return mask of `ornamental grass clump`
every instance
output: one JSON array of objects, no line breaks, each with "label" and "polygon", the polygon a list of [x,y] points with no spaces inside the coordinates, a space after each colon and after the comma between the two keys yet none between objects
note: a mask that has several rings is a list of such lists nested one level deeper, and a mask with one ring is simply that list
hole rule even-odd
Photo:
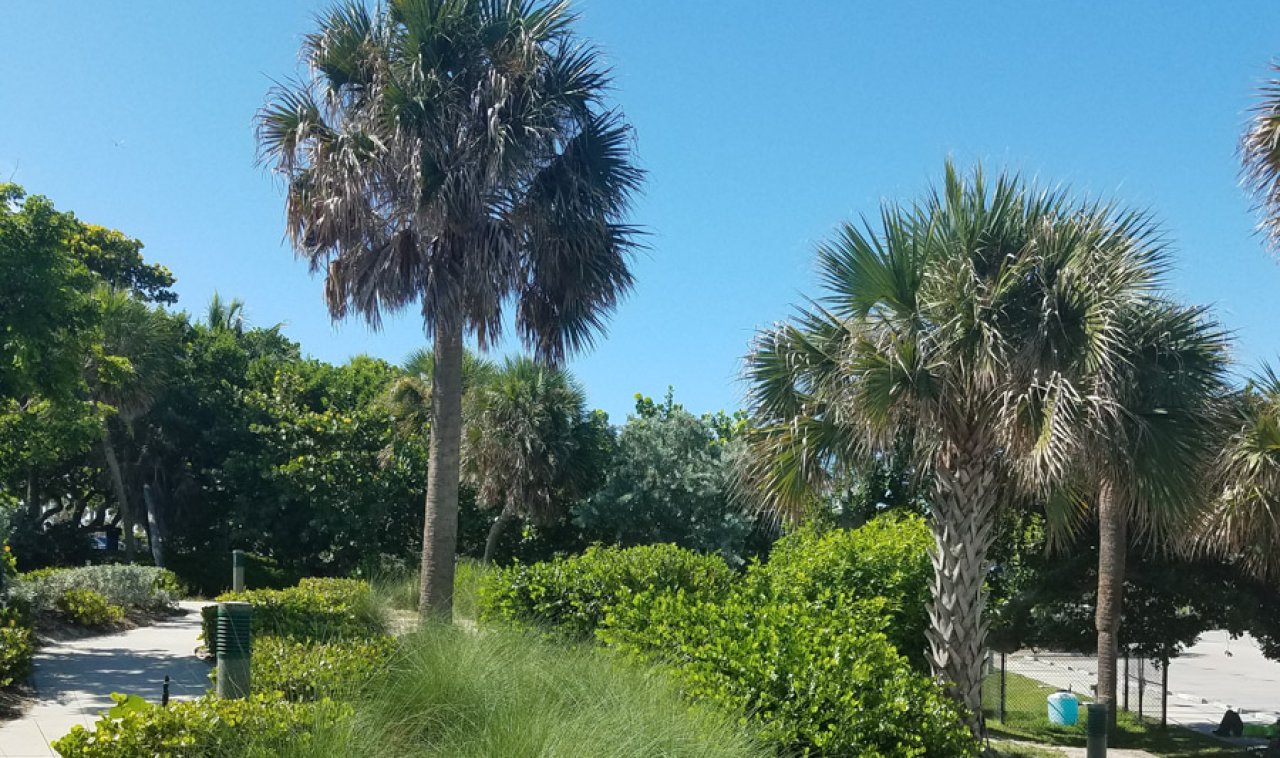
[{"label": "ornamental grass clump", "polygon": [[379,678],[379,686],[355,706],[353,718],[333,725],[314,744],[324,749],[287,755],[341,755],[347,758],[379,758],[383,756],[448,756],[452,758],[490,758],[494,756],[592,756],[596,758],[763,758],[774,754],[759,744],[732,717],[712,707],[689,705],[661,670],[630,665],[595,646],[552,642],[535,633],[509,629],[487,629],[478,634],[454,627],[432,625],[403,639],[403,650]]}]

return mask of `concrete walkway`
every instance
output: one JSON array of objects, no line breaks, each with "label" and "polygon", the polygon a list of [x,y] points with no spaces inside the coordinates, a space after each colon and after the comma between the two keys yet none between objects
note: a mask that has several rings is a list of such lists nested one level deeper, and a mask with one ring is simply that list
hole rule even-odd
[{"label": "concrete walkway", "polygon": [[173,699],[193,698],[207,691],[209,666],[194,656],[200,630],[199,603],[182,602],[185,614],[125,632],[43,645],[35,657],[32,679],[37,699],[19,720],[0,722],[0,758],[20,758],[57,756],[48,744],[66,734],[77,723],[91,728],[100,713],[114,705],[109,696],[113,692],[136,694],[156,703],[160,701],[164,676],[171,678],[170,693]]}]

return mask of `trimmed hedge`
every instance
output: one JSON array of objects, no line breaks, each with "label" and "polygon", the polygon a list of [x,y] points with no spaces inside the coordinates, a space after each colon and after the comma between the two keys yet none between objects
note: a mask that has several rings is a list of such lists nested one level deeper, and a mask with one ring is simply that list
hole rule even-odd
[{"label": "trimmed hedge", "polygon": [[549,628],[570,636],[589,637],[598,628],[613,605],[637,593],[652,590],[683,591],[714,596],[725,593],[735,576],[721,557],[704,555],[671,545],[662,544],[621,549],[594,546],[581,555],[536,564],[519,564],[491,573],[485,578],[480,591],[480,620],[521,622]]},{"label": "trimmed hedge", "polygon": [[252,686],[255,692],[295,701],[309,701],[325,698],[342,699],[358,695],[375,675],[389,664],[397,649],[394,638],[384,637],[367,640],[348,640],[330,643],[306,642],[268,636],[254,640],[251,660]]},{"label": "trimmed hedge", "polygon": [[351,707],[327,701],[312,703],[296,703],[260,696],[242,700],[225,700],[207,696],[193,701],[175,702],[164,708],[145,702],[140,697],[112,694],[118,704],[96,722],[92,732],[79,725],[52,745],[63,758],[136,758],[140,756],[165,756],[169,758],[274,757],[292,750],[315,749],[312,739],[317,730],[329,723],[350,717]]},{"label": "trimmed hedge", "polygon": [[[301,580],[297,586],[281,590],[261,589],[224,593],[215,600],[247,602],[253,604],[252,627],[255,635],[271,635],[298,640],[368,639],[384,635],[387,629],[386,619],[367,582],[355,579],[310,578]],[[202,608],[203,634],[207,643],[215,638],[216,605]]]}]

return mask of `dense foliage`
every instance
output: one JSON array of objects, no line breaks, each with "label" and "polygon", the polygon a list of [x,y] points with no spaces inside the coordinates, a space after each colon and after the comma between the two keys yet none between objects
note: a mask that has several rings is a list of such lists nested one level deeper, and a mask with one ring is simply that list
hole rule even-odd
[{"label": "dense foliage", "polygon": [[267,635],[256,638],[252,644],[251,681],[254,691],[296,701],[318,700],[323,698],[348,699],[359,696],[370,680],[389,664],[396,649],[394,639],[388,636],[379,636],[366,639],[350,639],[328,642],[302,641],[285,637]]},{"label": "dense foliage", "polygon": [[93,590],[80,588],[69,588],[61,593],[57,599],[55,605],[57,612],[72,624],[90,628],[104,628],[120,622],[124,617],[124,610],[121,606],[110,604],[104,595]]},{"label": "dense foliage", "polygon": [[902,755],[956,756],[970,753],[974,746],[957,710],[924,672],[925,609],[931,566],[928,555],[932,540],[921,518],[913,516],[884,516],[856,530],[802,531],[780,540],[768,562],[751,564],[743,575],[732,574],[722,561],[669,545],[626,549],[595,547],[582,556],[529,566],[517,565],[489,575],[482,593],[482,618],[521,621],[581,638],[593,634],[601,641],[649,661],[668,664],[686,691],[696,699],[735,711],[785,754],[897,756]]},{"label": "dense foliage", "polygon": [[[354,638],[374,638],[386,633],[386,622],[380,606],[374,597],[367,582],[355,579],[307,578],[294,587],[278,590],[251,590],[225,593],[217,598],[218,602],[231,601],[252,603],[252,628],[255,635],[268,635],[297,640],[330,640]],[[204,639],[208,641],[215,638],[216,605],[204,608]]]},{"label": "dense foliage", "polygon": [[69,593],[93,593],[101,597],[103,602],[126,610],[157,611],[171,608],[181,595],[181,585],[174,574],[166,570],[148,566],[103,565],[56,569],[42,569],[21,575],[14,586],[14,597],[37,613],[54,611]]},{"label": "dense foliage", "polygon": [[740,507],[733,494],[734,475],[733,462],[739,446],[737,435],[745,425],[744,418],[715,414],[696,416],[674,402],[670,391],[662,404],[637,394],[636,412],[619,431],[614,459],[603,488],[575,508],[574,519],[588,540],[624,546],[670,542],[695,551],[718,553],[737,566],[759,549],[755,519]]},{"label": "dense foliage", "polygon": [[516,621],[555,629],[570,636],[589,637],[600,626],[611,607],[635,593],[654,589],[716,595],[725,590],[734,576],[720,557],[700,555],[671,545],[654,545],[624,549],[594,546],[581,555],[535,564],[517,564],[486,576],[480,593],[481,620]]},{"label": "dense foliage", "polygon": [[820,604],[823,596],[835,589],[856,598],[881,598],[888,621],[884,631],[897,650],[923,671],[927,670],[925,655],[929,585],[932,569],[929,554],[934,542],[922,517],[888,515],[871,521],[856,529],[838,529],[822,532],[804,530],[784,537],[775,545],[765,565],[751,568],[749,581],[758,582],[773,597],[790,601]]},{"label": "dense foliage", "polygon": [[288,750],[303,750],[311,743],[314,733],[324,726],[350,714],[350,707],[329,702],[295,703],[267,696],[256,696],[242,700],[221,699],[210,696],[191,701],[173,703],[166,707],[150,704],[135,696],[112,695],[117,704],[95,723],[92,730],[77,725],[65,736],[52,744],[63,758],[133,758],[146,755],[162,755],[177,758],[273,758]]},{"label": "dense foliage", "polygon": [[762,736],[786,754],[882,756],[962,756],[975,753],[973,741],[956,708],[926,675],[914,670],[885,635],[891,623],[881,600],[864,600],[835,586],[822,591],[812,600],[780,598],[763,586],[748,582],[721,600],[705,600],[677,593],[646,592],[619,605],[609,616],[600,637],[609,644],[655,662],[668,662],[690,696],[730,707],[758,725]]}]

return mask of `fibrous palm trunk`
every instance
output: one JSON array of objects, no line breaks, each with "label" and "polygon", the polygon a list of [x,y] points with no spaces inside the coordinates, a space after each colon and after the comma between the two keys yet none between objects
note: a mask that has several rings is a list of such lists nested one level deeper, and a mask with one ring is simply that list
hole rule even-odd
[{"label": "fibrous palm trunk", "polygon": [[1119,633],[1121,622],[1123,594],[1126,567],[1127,525],[1123,510],[1116,501],[1112,484],[1104,479],[1099,490],[1098,509],[1100,532],[1096,616],[1098,668],[1096,697],[1098,702],[1108,705],[1110,731],[1114,732],[1116,720],[1117,667]]},{"label": "fibrous palm trunk", "polygon": [[102,429],[102,440],[103,450],[115,495],[120,509],[120,523],[124,533],[125,543],[126,561],[131,564],[135,559],[137,545],[133,527],[134,521],[132,509],[124,482],[122,468],[113,444],[108,424],[104,423]]},{"label": "fibrous palm trunk", "polygon": [[419,609],[422,616],[447,621],[451,620],[457,530],[460,465],[463,345],[461,323],[455,319],[451,322],[437,321],[434,332],[434,359],[428,481],[425,509]]},{"label": "fibrous palm trunk", "polygon": [[516,511],[514,505],[508,504],[501,511],[489,531],[487,536],[483,558],[483,562],[487,564],[492,563],[499,539],[506,526],[515,515]]},{"label": "fibrous palm trunk", "polygon": [[979,446],[948,450],[940,459],[936,470],[931,524],[935,545],[933,557],[934,573],[931,585],[930,627],[927,634],[934,676],[943,683],[949,695],[966,710],[966,721],[975,735],[980,738],[984,736],[982,713],[982,669],[985,653],[987,626],[984,620],[986,557],[994,536],[997,496],[994,465],[991,456],[984,454]]}]

